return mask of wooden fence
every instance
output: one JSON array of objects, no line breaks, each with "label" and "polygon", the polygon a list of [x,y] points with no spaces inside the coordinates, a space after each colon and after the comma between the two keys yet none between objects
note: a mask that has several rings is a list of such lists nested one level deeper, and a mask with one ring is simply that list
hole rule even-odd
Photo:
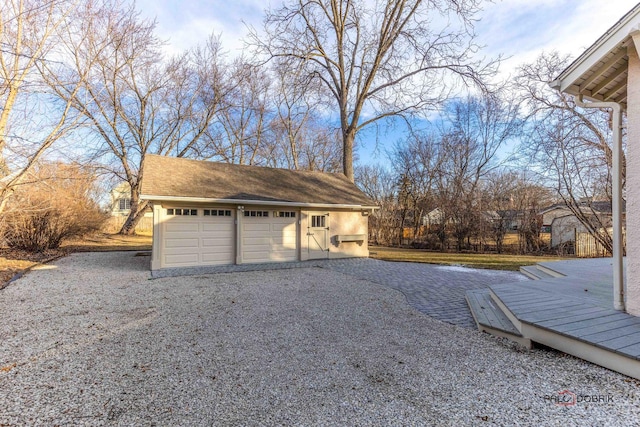
[{"label": "wooden fence", "polygon": [[[116,233],[120,230],[124,223],[127,217],[125,216],[112,216],[106,221],[102,231],[109,233]],[[137,233],[141,233],[148,234],[152,233],[153,229],[153,217],[145,216],[140,220],[135,229]]]},{"label": "wooden fence", "polygon": [[[589,233],[575,231],[575,253],[576,257],[581,258],[610,257],[611,253]],[[626,247],[626,233],[623,228],[623,247]],[[613,232],[609,229],[609,233]]]}]

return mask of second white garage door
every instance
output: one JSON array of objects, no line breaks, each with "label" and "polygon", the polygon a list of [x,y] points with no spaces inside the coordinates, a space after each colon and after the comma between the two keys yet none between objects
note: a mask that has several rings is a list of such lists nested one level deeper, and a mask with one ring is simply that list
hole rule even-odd
[{"label": "second white garage door", "polygon": [[252,263],[286,261],[297,261],[297,212],[293,211],[251,210],[245,210],[242,220],[242,258],[244,263]]}]

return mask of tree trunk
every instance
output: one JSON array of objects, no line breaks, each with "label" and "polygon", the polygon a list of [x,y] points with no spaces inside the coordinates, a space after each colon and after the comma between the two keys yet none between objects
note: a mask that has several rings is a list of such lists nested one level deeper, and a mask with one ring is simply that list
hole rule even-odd
[{"label": "tree trunk", "polygon": [[354,175],[353,160],[353,152],[355,137],[355,130],[349,129],[343,133],[343,173],[351,182],[355,181]]},{"label": "tree trunk", "polygon": [[[131,193],[130,208],[130,212],[119,233],[123,235],[135,235],[135,229],[140,220],[144,216],[145,210],[148,204],[148,201],[140,201],[140,193],[139,180],[132,183],[130,182]],[[142,166],[139,173],[139,179],[142,175]]]},{"label": "tree trunk", "polygon": [[148,202],[144,201],[137,204],[137,209],[134,210],[133,201],[131,204],[131,210],[119,233],[123,235],[136,235],[135,228],[139,222],[144,216]]}]

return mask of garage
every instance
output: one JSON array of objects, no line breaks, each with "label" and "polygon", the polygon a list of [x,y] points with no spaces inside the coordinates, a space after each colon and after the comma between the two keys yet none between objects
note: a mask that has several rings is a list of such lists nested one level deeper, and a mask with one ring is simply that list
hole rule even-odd
[{"label": "garage", "polygon": [[285,211],[279,210],[247,209],[243,212],[242,223],[242,261],[248,263],[294,261],[298,259],[297,234],[297,222],[298,212],[290,210]]},{"label": "garage", "polygon": [[367,240],[368,214],[377,208],[363,192],[342,174],[282,169],[175,158],[148,154],[145,161],[145,178],[141,186],[140,199],[147,201],[153,208],[153,239],[151,259],[151,271],[173,268],[304,261],[314,259],[365,257],[369,254]]},{"label": "garage", "polygon": [[161,208],[160,213],[163,217],[161,222],[162,246],[162,268],[233,264],[235,259],[234,240],[234,225],[233,210],[227,209]]}]

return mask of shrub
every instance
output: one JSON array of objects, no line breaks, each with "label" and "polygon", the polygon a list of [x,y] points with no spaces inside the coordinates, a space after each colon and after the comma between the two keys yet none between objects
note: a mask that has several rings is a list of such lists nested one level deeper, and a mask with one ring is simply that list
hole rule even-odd
[{"label": "shrub", "polygon": [[105,218],[94,198],[95,190],[95,177],[82,166],[59,163],[42,165],[34,171],[31,182],[21,187],[11,200],[7,210],[3,217],[3,235],[5,242],[9,247],[37,252],[58,248],[65,239],[84,235],[99,230]]}]

